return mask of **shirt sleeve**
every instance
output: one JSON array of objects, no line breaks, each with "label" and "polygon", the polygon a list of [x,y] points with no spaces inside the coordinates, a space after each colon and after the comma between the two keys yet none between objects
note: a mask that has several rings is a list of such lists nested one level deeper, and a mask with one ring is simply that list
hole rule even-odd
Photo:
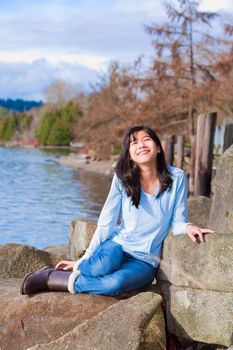
[{"label": "shirt sleeve", "polygon": [[172,224],[172,231],[174,235],[183,234],[183,233],[187,233],[188,213],[187,199],[188,195],[188,180],[186,175],[184,171],[182,171],[182,173],[178,175],[180,177],[179,178],[177,186],[175,198],[175,202],[172,219],[171,226]]},{"label": "shirt sleeve", "polygon": [[77,270],[82,261],[87,259],[93,255],[93,254],[100,245],[104,241],[111,237],[116,226],[119,215],[121,208],[122,189],[120,185],[119,180],[116,175],[114,175],[109,193],[102,210],[97,224],[97,227],[91,241],[89,246],[86,251],[83,257],[76,262],[74,266],[73,270]]}]

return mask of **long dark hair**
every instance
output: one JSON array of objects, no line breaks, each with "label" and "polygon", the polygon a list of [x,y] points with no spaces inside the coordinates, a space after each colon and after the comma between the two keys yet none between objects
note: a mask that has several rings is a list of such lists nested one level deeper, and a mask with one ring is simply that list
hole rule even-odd
[{"label": "long dark hair", "polygon": [[153,139],[156,144],[160,149],[160,151],[157,155],[157,170],[159,178],[160,186],[160,190],[156,198],[158,198],[163,192],[167,190],[169,191],[171,188],[173,180],[172,179],[171,174],[168,169],[161,143],[156,133],[149,127],[145,125],[140,125],[128,129],[125,134],[122,145],[122,150],[116,165],[115,171],[117,176],[121,181],[125,189],[127,195],[131,197],[133,205],[134,205],[138,208],[140,201],[141,186],[140,181],[140,170],[138,166],[130,159],[129,149],[130,145],[130,137],[136,133],[140,131],[144,131]]}]

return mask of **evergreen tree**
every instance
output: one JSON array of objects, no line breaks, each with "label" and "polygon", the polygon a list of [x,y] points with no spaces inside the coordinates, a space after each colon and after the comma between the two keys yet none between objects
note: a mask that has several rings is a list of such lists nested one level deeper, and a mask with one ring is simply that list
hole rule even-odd
[{"label": "evergreen tree", "polygon": [[47,145],[48,143],[48,139],[52,128],[58,115],[58,112],[54,109],[55,110],[51,110],[44,115],[39,126],[36,131],[36,138],[39,142],[39,143],[43,145]]},{"label": "evergreen tree", "polygon": [[43,117],[39,126],[36,132],[36,137],[40,144],[45,145],[69,145],[73,138],[73,134],[72,129],[74,124],[77,120],[82,114],[78,105],[71,101],[61,107],[63,108],[58,109],[54,107],[47,111]]},{"label": "evergreen tree", "polygon": [[22,99],[15,99],[17,100],[10,99],[4,100],[6,99],[0,99],[0,105],[8,110],[19,112],[22,112],[30,110],[32,108],[37,108],[42,106],[43,105],[42,101],[36,102],[38,101],[26,101]]},{"label": "evergreen tree", "polygon": [[4,134],[3,141],[10,141],[11,139],[14,134],[15,130],[19,127],[19,123],[16,117],[17,116],[11,115],[10,117],[6,118],[5,123]]}]

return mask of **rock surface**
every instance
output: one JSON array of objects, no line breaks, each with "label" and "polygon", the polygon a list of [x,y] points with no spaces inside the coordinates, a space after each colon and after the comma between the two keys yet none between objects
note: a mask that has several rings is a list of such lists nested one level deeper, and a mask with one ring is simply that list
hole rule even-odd
[{"label": "rock surface", "polygon": [[49,253],[54,254],[60,257],[62,257],[62,259],[67,259],[68,245],[66,244],[67,245],[55,246],[48,246],[44,248],[43,247],[43,251],[45,251]]},{"label": "rock surface", "polygon": [[186,236],[180,235],[167,238],[164,243],[163,256],[158,273],[157,278],[160,280],[167,281],[176,286],[181,287],[190,287],[196,289],[220,291],[233,293],[233,270],[232,266],[233,258],[233,235],[217,234],[210,234],[205,236],[205,243],[194,243]]},{"label": "rock surface", "polygon": [[189,222],[195,223],[196,224],[201,227],[206,227],[208,223],[209,213],[210,215],[211,200],[210,198],[203,196],[198,196],[196,197],[192,197],[188,198],[188,208]]},{"label": "rock surface", "polygon": [[27,273],[41,268],[44,266],[55,266],[57,262],[63,259],[63,256],[60,256],[43,251],[30,246],[18,244],[6,244],[4,245],[0,245],[0,277],[23,277]]},{"label": "rock surface", "polygon": [[168,331],[180,338],[192,341],[194,340],[205,343],[220,344],[224,346],[230,346],[232,343],[233,317],[233,294],[226,292],[209,291],[180,287],[170,286],[167,283],[163,285],[163,295],[165,300]]},{"label": "rock surface", "polygon": [[94,233],[96,227],[96,223],[86,219],[82,219],[78,220],[75,220],[71,222],[70,229],[70,233],[68,251],[68,259],[73,260],[77,260],[85,251],[89,245],[89,244]]},{"label": "rock surface", "polygon": [[62,350],[72,350],[76,349],[83,350],[91,349],[100,350],[128,350],[145,349],[162,350],[166,349],[166,345],[165,328],[162,310],[160,306],[162,299],[157,293],[145,292],[137,295],[129,299],[120,301],[97,315],[91,319],[81,324],[68,333],[64,336],[47,344],[38,345],[29,349],[38,350],[47,350],[51,349]]},{"label": "rock surface", "polygon": [[218,166],[214,182],[213,190],[214,194],[210,214],[209,221],[209,225],[215,229],[216,231],[223,232],[227,234],[233,234],[233,145],[227,149],[221,157]]},{"label": "rock surface", "polygon": [[30,297],[26,296],[21,296],[19,293],[21,279],[1,279],[0,280],[0,350],[24,350],[37,344],[50,342],[64,335],[69,332],[78,325],[93,317],[117,302],[114,298],[95,295],[79,294],[72,295],[68,293],[56,292],[41,293]]},{"label": "rock surface", "polygon": [[157,286],[162,293],[163,297],[166,301],[166,316],[168,331],[176,335],[181,343],[187,340],[191,343],[193,340],[204,343],[228,346],[232,344],[233,319],[233,271],[232,267],[233,255],[233,235],[219,234],[210,234],[205,236],[205,243],[193,243],[189,238],[182,235],[178,236],[169,237],[164,241],[163,256],[157,276],[158,283]]}]

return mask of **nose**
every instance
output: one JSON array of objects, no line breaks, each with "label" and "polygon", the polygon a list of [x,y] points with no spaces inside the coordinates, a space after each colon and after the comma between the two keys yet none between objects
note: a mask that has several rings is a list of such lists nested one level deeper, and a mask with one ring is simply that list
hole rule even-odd
[{"label": "nose", "polygon": [[140,148],[144,148],[144,141],[143,140],[139,140],[138,142],[138,146],[139,150]]}]

